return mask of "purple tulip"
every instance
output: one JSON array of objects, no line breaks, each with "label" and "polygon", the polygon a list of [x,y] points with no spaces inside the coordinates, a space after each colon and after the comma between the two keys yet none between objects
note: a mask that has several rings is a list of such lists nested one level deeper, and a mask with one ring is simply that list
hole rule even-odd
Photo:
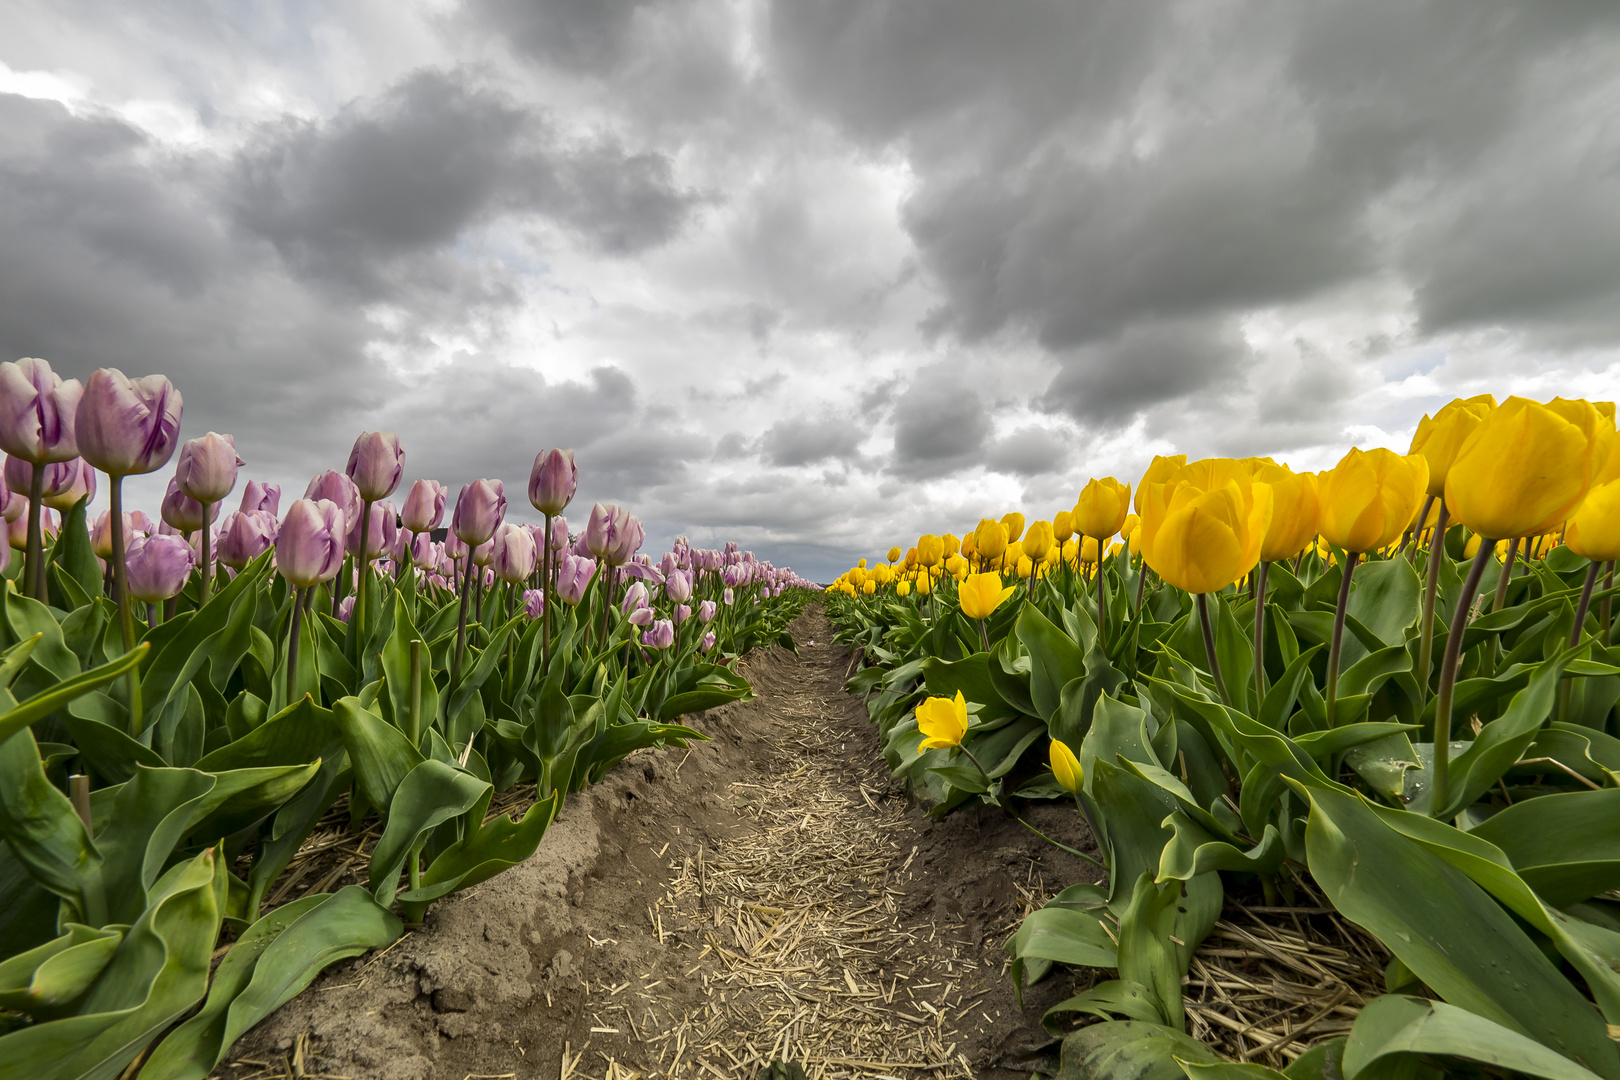
[{"label": "purple tulip", "polygon": [[[46,464],[39,467],[42,473],[42,499],[55,499],[73,490],[76,484],[81,483],[82,459],[71,460]],[[23,458],[14,455],[7,457],[4,468],[4,481],[9,490],[19,492],[30,492],[35,467]]]},{"label": "purple tulip", "polygon": [[[7,524],[10,546],[22,550],[27,547],[27,516],[25,515]],[[41,527],[43,535],[54,536],[60,531],[59,518],[55,511],[43,509],[41,515]]]},{"label": "purple tulip", "polygon": [[447,534],[443,547],[446,556],[454,561],[458,565],[464,560],[470,549],[453,531]]},{"label": "purple tulip", "polygon": [[544,614],[545,598],[543,590],[535,589],[526,589],[522,595],[524,615],[531,620],[538,619]]},{"label": "purple tulip", "polygon": [[304,495],[305,500],[318,501],[331,501],[339,508],[345,523],[351,523],[360,516],[362,502],[358,488],[345,474],[332,470],[327,470],[311,480]]},{"label": "purple tulip", "polygon": [[282,524],[275,545],[278,571],[294,586],[304,588],[335,578],[343,563],[346,531],[343,510],[331,500],[300,499],[293,502]]},{"label": "purple tulip", "polygon": [[260,511],[267,511],[273,516],[278,515],[281,489],[279,484],[250,480],[246,485],[239,509],[243,513],[252,513]]},{"label": "purple tulip", "polygon": [[66,461],[79,456],[75,434],[77,410],[84,388],[77,380],[63,380],[53,372],[48,362],[37,358],[25,358],[17,361],[0,364],[0,450],[33,463],[43,464]]},{"label": "purple tulip", "polygon": [[278,532],[276,517],[267,511],[247,512],[238,511],[226,516],[220,527],[216,547],[219,561],[230,567],[240,570],[273,546]]},{"label": "purple tulip", "polygon": [[394,432],[362,432],[357,439],[348,458],[345,473],[355,484],[363,501],[376,502],[393,494],[401,479],[405,454]]},{"label": "purple tulip", "polygon": [[711,630],[705,634],[701,640],[700,647],[702,651],[706,653],[712,650],[716,643],[716,634]]},{"label": "purple tulip", "polygon": [[442,555],[442,549],[436,547],[427,532],[410,533],[410,545],[408,551],[409,560],[415,568],[426,570],[436,567]]},{"label": "purple tulip", "polygon": [[404,528],[413,532],[427,532],[442,526],[449,489],[435,480],[423,478],[414,482],[405,501],[401,515]]},{"label": "purple tulip", "polygon": [[[389,550],[398,531],[396,513],[391,502],[385,501],[372,506],[369,517],[368,540],[366,547],[367,560],[378,558]],[[350,522],[346,538],[346,547],[349,553],[359,558],[361,554],[361,525],[366,516],[363,511]]]},{"label": "purple tulip", "polygon": [[625,592],[620,605],[622,613],[627,615],[639,608],[645,608],[649,606],[649,595],[645,586],[639,581],[635,581]]},{"label": "purple tulip", "polygon": [[564,557],[558,572],[557,590],[559,598],[571,606],[576,606],[582,601],[592,578],[597,571],[597,564],[587,557],[570,554]]},{"label": "purple tulip", "polygon": [[675,568],[666,574],[664,585],[666,595],[673,601],[677,603],[684,603],[692,597],[692,578],[687,572]]},{"label": "purple tulip", "polygon": [[692,610],[690,606],[684,603],[675,605],[673,612],[673,620],[676,625],[680,625],[692,616]]},{"label": "purple tulip", "polygon": [[459,493],[452,519],[451,530],[463,541],[474,546],[484,543],[492,538],[496,529],[503,519],[507,503],[502,482],[498,480],[481,479],[463,486]]},{"label": "purple tulip", "polygon": [[203,528],[207,523],[207,509],[203,504],[188,496],[178,487],[178,479],[171,477],[160,507],[161,519],[180,532],[193,532]]},{"label": "purple tulip", "polygon": [[667,619],[660,619],[653,622],[648,629],[644,630],[641,635],[641,643],[646,647],[656,649],[664,649],[669,647],[674,643],[675,633],[673,624]]},{"label": "purple tulip", "polygon": [[531,470],[528,491],[531,504],[542,513],[551,516],[558,514],[570,503],[576,491],[578,473],[572,450],[552,449],[537,455]]},{"label": "purple tulip", "polygon": [[533,573],[538,561],[538,552],[532,532],[525,526],[514,523],[503,523],[497,531],[493,540],[493,567],[496,574],[501,580],[511,584],[521,584]]},{"label": "purple tulip", "polygon": [[[26,496],[16,491],[7,491],[7,497],[0,515],[8,523],[14,522],[26,516],[28,508],[28,500]],[[0,490],[4,490],[3,481],[0,481]]]},{"label": "purple tulip", "polygon": [[[608,561],[610,565],[621,566],[628,565],[645,540],[645,530],[638,518],[633,515],[626,514],[623,523],[608,552]],[[650,565],[647,570],[652,571]]]},{"label": "purple tulip", "polygon": [[134,537],[126,551],[126,579],[130,596],[143,603],[153,604],[165,601],[179,593],[186,583],[195,564],[195,552],[184,539],[176,536],[155,535],[147,537]]},{"label": "purple tulip", "polygon": [[75,429],[80,455],[100,470],[116,477],[149,473],[165,466],[176,449],[184,399],[167,378],[159,374],[131,380],[116,369],[102,368],[92,374],[77,405]]},{"label": "purple tulip", "polygon": [[235,485],[239,467],[244,463],[237,457],[233,436],[209,432],[203,436],[187,441],[180,450],[176,468],[176,479],[182,492],[206,506],[223,500]]},{"label": "purple tulip", "polygon": [[698,616],[701,622],[705,624],[709,623],[716,617],[718,609],[714,601],[710,600],[705,600],[700,603]]},{"label": "purple tulip", "polygon": [[728,587],[724,589],[722,595],[724,603],[729,606],[734,603],[734,593],[733,589]]},{"label": "purple tulip", "polygon": [[560,516],[552,518],[551,526],[550,545],[553,552],[560,553],[568,549],[569,541],[569,527],[566,519]]},{"label": "purple tulip", "polygon": [[351,595],[345,596],[338,606],[337,617],[344,623],[348,623],[351,619],[355,603],[355,597],[352,593]]},{"label": "purple tulip", "polygon": [[[104,560],[112,558],[111,518],[110,511],[104,511],[96,518],[91,531],[91,544],[93,552]],[[153,524],[148,516],[141,510],[123,514],[123,535],[131,538],[138,535],[148,535],[154,532]]]},{"label": "purple tulip", "polygon": [[594,503],[581,539],[592,556],[604,560],[609,549],[616,538],[623,513],[616,505],[598,503]]},{"label": "purple tulip", "polygon": [[627,619],[630,624],[640,627],[645,627],[653,624],[656,614],[653,608],[647,607],[637,607],[627,615]]},{"label": "purple tulip", "polygon": [[493,544],[493,539],[484,541],[484,542],[472,548],[472,561],[475,566],[488,567],[492,564],[494,555]]}]

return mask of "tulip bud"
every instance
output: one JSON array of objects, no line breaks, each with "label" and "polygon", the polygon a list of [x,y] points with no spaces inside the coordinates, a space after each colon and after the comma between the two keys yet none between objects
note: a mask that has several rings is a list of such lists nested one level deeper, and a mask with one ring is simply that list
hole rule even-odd
[{"label": "tulip bud", "polygon": [[675,635],[673,623],[667,619],[655,620],[641,635],[641,642],[643,646],[654,649],[663,649],[668,648],[673,644]]},{"label": "tulip bud", "polygon": [[239,508],[241,513],[267,512],[273,517],[279,513],[279,502],[281,491],[279,484],[251,480],[246,484]]},{"label": "tulip bud", "polygon": [[568,549],[569,542],[569,528],[567,520],[560,516],[554,516],[551,522],[550,547],[554,553],[560,553]]},{"label": "tulip bud", "polygon": [[[391,549],[398,532],[397,515],[391,501],[382,501],[372,506],[369,517],[367,543],[365,549],[367,560],[376,559]],[[363,508],[348,525],[346,540],[347,551],[358,558],[361,554],[361,524],[367,519]]]},{"label": "tulip bud", "polygon": [[[76,459],[62,464],[72,470],[73,479],[65,490],[45,497],[43,501],[46,505],[64,513],[70,510],[82,499],[94,499],[96,491],[96,474],[94,469],[81,459]],[[48,465],[42,467],[48,470],[62,466]]]},{"label": "tulip bud", "polygon": [[716,603],[712,600],[702,600],[699,606],[698,617],[701,623],[707,624],[713,621],[717,615],[718,611]]},{"label": "tulip bud", "polygon": [[1459,449],[1445,480],[1445,500],[1452,516],[1475,532],[1496,540],[1553,531],[1579,505],[1595,475],[1606,462],[1612,424],[1588,403],[1556,400],[1545,405],[1511,396],[1476,426]]},{"label": "tulip bud", "polygon": [[1006,530],[1007,542],[1011,543],[1019,540],[1025,527],[1025,518],[1023,514],[1017,511],[1008,513],[999,520]]},{"label": "tulip bud", "polygon": [[472,559],[473,565],[486,568],[490,566],[493,560],[493,538],[472,548]]},{"label": "tulip bud", "polygon": [[277,569],[294,586],[306,588],[335,578],[343,564],[346,528],[342,509],[330,500],[299,499],[292,504],[282,524],[275,544]]},{"label": "tulip bud", "polygon": [[572,450],[551,449],[538,454],[531,469],[528,491],[530,503],[539,511],[549,516],[559,514],[571,501],[576,491],[578,473]]},{"label": "tulip bud", "polygon": [[691,574],[685,571],[677,569],[670,571],[666,576],[664,584],[665,592],[671,601],[683,604],[691,598],[693,586]]},{"label": "tulip bud", "polygon": [[1052,524],[1053,537],[1060,545],[1070,539],[1075,532],[1073,511],[1064,510],[1055,514]]},{"label": "tulip bud", "polygon": [[919,564],[928,567],[939,565],[944,561],[944,547],[942,539],[938,535],[928,534],[919,538],[917,549],[919,553],[917,557]]},{"label": "tulip bud", "polygon": [[994,561],[1000,559],[1005,552],[1009,539],[1006,526],[992,519],[982,519],[974,532],[975,552],[982,561]]},{"label": "tulip bud", "polygon": [[1261,546],[1261,561],[1272,562],[1293,557],[1309,545],[1320,530],[1319,521],[1320,513],[1316,475],[1309,473],[1296,473],[1285,466],[1273,464],[1263,466],[1256,472],[1255,479],[1271,487],[1273,498],[1272,518]]},{"label": "tulip bud", "polygon": [[350,622],[355,604],[355,596],[352,594],[343,598],[338,607],[337,616],[341,622],[346,623]]},{"label": "tulip bud", "polygon": [[1083,488],[1073,512],[1073,524],[1075,532],[1082,535],[1100,538],[1112,537],[1120,530],[1132,502],[1130,485],[1121,483],[1111,476],[1099,479],[1091,479]]},{"label": "tulip bud", "polygon": [[1570,550],[1595,562],[1613,561],[1620,558],[1620,480],[1615,480],[1592,488],[1569,519],[1565,540]]},{"label": "tulip bud", "polygon": [[0,449],[31,463],[43,464],[66,461],[78,456],[75,432],[76,410],[84,388],[77,380],[63,380],[52,371],[48,362],[37,358],[25,358],[18,361],[0,364]]},{"label": "tulip bud", "polygon": [[673,613],[673,620],[675,625],[679,626],[692,616],[693,612],[689,605],[682,603],[674,606]]},{"label": "tulip bud", "polygon": [[1030,525],[1022,541],[1023,551],[1032,561],[1044,561],[1048,553],[1053,549],[1055,538],[1052,523],[1042,520]]},{"label": "tulip bud", "polygon": [[1049,750],[1049,761],[1055,778],[1060,786],[1071,794],[1078,794],[1083,784],[1083,772],[1080,761],[1065,743],[1053,738]]},{"label": "tulip bud", "polygon": [[443,547],[445,555],[458,565],[464,560],[471,550],[453,531],[447,534]]},{"label": "tulip bud", "polygon": [[215,546],[219,561],[230,567],[240,570],[273,546],[278,533],[278,525],[274,515],[267,511],[248,512],[236,511],[223,520]]},{"label": "tulip bud", "polygon": [[488,542],[504,518],[507,503],[502,482],[498,480],[481,479],[461,487],[452,517],[452,531],[465,543],[475,546]]},{"label": "tulip bud", "polygon": [[427,570],[436,567],[442,552],[435,545],[427,532],[416,532],[410,534],[409,546],[406,552],[406,556],[412,565],[419,569]]},{"label": "tulip bud", "polygon": [[544,613],[545,597],[543,590],[537,589],[525,589],[522,595],[523,611],[526,617],[532,621],[541,618]]},{"label": "tulip bud", "polygon": [[155,375],[131,380],[115,369],[102,368],[92,374],[77,405],[74,427],[80,453],[96,469],[117,477],[153,472],[167,463],[176,448],[183,407],[182,397],[165,376]]},{"label": "tulip bud", "polygon": [[448,492],[447,488],[435,480],[424,478],[414,482],[405,501],[401,514],[403,528],[413,532],[426,532],[438,528],[442,523]]},{"label": "tulip bud", "polygon": [[1155,456],[1137,486],[1135,501],[1135,510],[1138,515],[1145,516],[1143,511],[1144,501],[1143,491],[1151,484],[1161,484],[1167,481],[1171,476],[1187,464],[1187,454],[1161,455]]},{"label": "tulip bud", "polygon": [[1423,456],[1429,469],[1427,494],[1438,497],[1443,495],[1446,477],[1464,441],[1495,407],[1495,401],[1489,394],[1477,398],[1453,400],[1431,417],[1426,415],[1420,420],[1408,454]]},{"label": "tulip bud", "polygon": [[405,454],[394,432],[362,432],[353,446],[344,471],[354,483],[363,501],[376,502],[393,494],[401,479]]},{"label": "tulip bud", "polygon": [[136,536],[126,549],[126,580],[130,596],[143,603],[156,604],[178,595],[186,583],[195,564],[195,552],[182,537],[163,535]]},{"label": "tulip bud", "polygon": [[496,574],[501,580],[514,584],[520,584],[529,578],[537,565],[538,552],[533,535],[527,527],[513,523],[503,523],[497,531],[493,541],[493,566]]},{"label": "tulip bud", "polygon": [[583,599],[591,580],[597,569],[597,564],[589,558],[571,554],[564,557],[558,571],[557,591],[559,599],[571,606],[577,606]]},{"label": "tulip bud", "polygon": [[194,532],[204,527],[207,523],[207,508],[181,491],[176,478],[171,477],[160,507],[161,519],[180,532]]},{"label": "tulip bud", "polygon": [[187,441],[180,449],[176,470],[176,478],[180,491],[207,507],[224,499],[235,485],[238,469],[243,463],[237,456],[232,436],[209,432],[204,436]]},{"label": "tulip bud", "polygon": [[1382,448],[1365,452],[1352,448],[1334,468],[1317,478],[1320,509],[1319,531],[1329,542],[1350,553],[1379,550],[1400,537],[1418,509],[1427,488],[1427,462],[1421,455],[1403,456]]}]

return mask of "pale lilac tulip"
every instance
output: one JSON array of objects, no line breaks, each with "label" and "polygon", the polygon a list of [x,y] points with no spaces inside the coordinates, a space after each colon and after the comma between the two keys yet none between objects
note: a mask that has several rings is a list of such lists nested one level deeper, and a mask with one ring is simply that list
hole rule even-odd
[{"label": "pale lilac tulip", "polygon": [[699,603],[698,616],[701,623],[708,624],[716,617],[718,611],[717,606],[713,600],[704,600]]},{"label": "pale lilac tulip", "polygon": [[647,607],[637,607],[627,615],[627,619],[630,624],[640,627],[645,627],[652,624],[656,615],[654,609]]},{"label": "pale lilac tulip", "polygon": [[717,639],[715,633],[711,630],[705,634],[701,640],[700,647],[704,653],[710,652],[714,648]]},{"label": "pale lilac tulip", "polygon": [[[112,558],[111,511],[104,511],[96,518],[91,531],[91,544],[93,552],[104,560]],[[132,537],[152,534],[155,530],[149,517],[141,511],[123,513],[123,533],[125,537]]]},{"label": "pale lilac tulip", "polygon": [[26,496],[16,491],[9,491],[3,509],[0,514],[7,523],[14,522],[26,516],[28,509],[28,500]]},{"label": "pale lilac tulip", "polygon": [[647,589],[640,581],[636,581],[627,588],[620,604],[622,613],[627,615],[640,608],[647,608],[649,604],[649,597]]},{"label": "pale lilac tulip", "polygon": [[[27,524],[27,514],[7,523],[10,546],[22,550],[26,550],[28,533]],[[59,532],[59,519],[53,510],[43,509],[41,515],[41,527],[43,535],[54,536]]]},{"label": "pale lilac tulip", "polygon": [[572,450],[552,449],[537,455],[531,470],[528,491],[531,504],[542,513],[551,516],[558,514],[568,505],[576,491],[578,473]]},{"label": "pale lilac tulip", "polygon": [[522,595],[524,615],[531,620],[538,619],[544,614],[545,604],[544,591],[537,589],[526,589]]},{"label": "pale lilac tulip", "polygon": [[[370,511],[366,555],[367,560],[378,558],[389,550],[397,533],[397,515],[391,502],[383,501],[372,506]],[[346,537],[346,550],[358,558],[361,554],[361,526],[366,516],[363,508],[350,524]]]},{"label": "pale lilac tulip", "polygon": [[176,466],[176,479],[182,492],[201,503],[209,506],[224,499],[235,485],[239,468],[243,463],[237,455],[233,436],[209,432],[203,436],[189,440],[181,447]]},{"label": "pale lilac tulip", "polygon": [[493,539],[484,542],[472,548],[472,562],[476,566],[489,568],[493,560]]},{"label": "pale lilac tulip", "polygon": [[444,554],[459,566],[471,549],[453,532],[449,532],[443,544]]},{"label": "pale lilac tulip", "polygon": [[337,614],[340,621],[348,623],[351,619],[355,603],[355,595],[351,595],[345,596],[339,604]]},{"label": "pale lilac tulip", "polygon": [[179,488],[177,479],[172,476],[160,506],[162,520],[181,532],[193,532],[203,528],[207,523],[207,508],[201,503],[189,497]]},{"label": "pale lilac tulip", "polygon": [[648,648],[661,649],[669,648],[673,644],[675,636],[674,627],[670,620],[660,619],[653,622],[648,629],[644,630],[641,635],[641,643]]},{"label": "pale lilac tulip", "polygon": [[127,587],[131,597],[143,603],[152,604],[163,602],[176,595],[183,589],[195,564],[195,552],[182,537],[156,535],[134,537],[125,553]]},{"label": "pale lilac tulip", "polygon": [[452,518],[451,530],[462,540],[470,545],[478,545],[489,541],[503,519],[507,503],[502,482],[498,480],[481,479],[463,486],[459,493]]},{"label": "pale lilac tulip", "polygon": [[665,594],[673,601],[677,603],[684,603],[692,597],[692,578],[687,572],[677,569],[673,569],[666,574],[664,584]]},{"label": "pale lilac tulip", "polygon": [[532,532],[525,526],[513,523],[503,523],[497,531],[493,540],[493,567],[497,576],[507,583],[520,584],[529,578],[538,563],[538,552]]},{"label": "pale lilac tulip", "polygon": [[[82,499],[91,500],[95,498],[97,486],[96,471],[81,458],[65,464],[77,467],[77,474],[67,490],[44,498],[45,504],[64,513],[70,510]],[[44,466],[47,470],[55,466]]]},{"label": "pale lilac tulip", "polygon": [[247,512],[238,511],[226,516],[221,525],[216,543],[216,550],[219,561],[237,570],[242,569],[273,546],[278,533],[278,525],[275,517],[267,511]]},{"label": "pale lilac tulip", "polygon": [[282,523],[275,547],[278,571],[294,586],[306,588],[335,578],[343,563],[346,531],[343,510],[331,500],[300,499],[293,503]]},{"label": "pale lilac tulip", "polygon": [[401,512],[403,527],[413,532],[427,532],[442,526],[449,489],[435,480],[424,478],[414,482],[408,494]]},{"label": "pale lilac tulip", "polygon": [[[425,532],[409,533],[410,541],[407,553],[410,563],[418,569],[427,570],[435,568],[442,556],[442,550],[436,548],[429,534]],[[401,536],[408,535],[402,532]]]},{"label": "pale lilac tulip", "polygon": [[[81,458],[67,461],[56,462],[39,466],[42,476],[41,500],[53,500],[73,490],[81,481],[83,463]],[[12,491],[25,493],[30,491],[35,467],[23,458],[13,455],[7,457],[4,468],[4,478],[7,488]]]},{"label": "pale lilac tulip", "polygon": [[605,560],[609,550],[616,539],[625,514],[615,505],[598,503],[593,504],[582,538],[590,554],[596,558]]},{"label": "pale lilac tulip", "polygon": [[239,509],[243,513],[266,511],[274,516],[279,514],[279,504],[281,489],[279,484],[250,480],[246,485]]},{"label": "pale lilac tulip", "polygon": [[311,480],[304,495],[305,500],[318,501],[331,501],[339,508],[347,527],[360,516],[362,502],[358,488],[345,474],[332,470],[327,470]]},{"label": "pale lilac tulip", "polygon": [[363,501],[375,502],[389,497],[396,490],[402,475],[405,454],[394,432],[362,432],[357,439],[348,458],[345,473],[355,484]]},{"label": "pale lilac tulip", "polygon": [[553,552],[560,553],[568,549],[569,539],[569,528],[567,520],[559,515],[552,519],[551,525],[550,546]]},{"label": "pale lilac tulip", "polygon": [[692,608],[688,605],[683,603],[675,605],[673,612],[673,620],[676,625],[680,625],[692,616]]},{"label": "pale lilac tulip", "polygon": [[149,473],[166,465],[176,449],[183,407],[182,396],[162,374],[131,380],[116,369],[102,368],[92,374],[79,401],[75,415],[75,432],[80,454],[96,468],[115,477]]},{"label": "pale lilac tulip", "polygon": [[583,599],[591,580],[597,569],[597,564],[589,558],[571,554],[564,557],[558,571],[557,591],[559,598],[571,606],[577,606]]},{"label": "pale lilac tulip", "polygon": [[[607,559],[610,565],[620,566],[629,565],[645,540],[645,530],[638,518],[633,515],[626,514],[608,552]],[[645,568],[651,572],[651,567]]]},{"label": "pale lilac tulip", "polygon": [[729,606],[734,603],[734,590],[728,587],[723,590],[723,603]]},{"label": "pale lilac tulip", "polygon": [[0,364],[0,448],[10,455],[38,464],[63,462],[79,456],[75,432],[77,408],[84,388],[77,380],[63,380],[53,372],[48,362],[37,358],[25,358],[17,361]]}]

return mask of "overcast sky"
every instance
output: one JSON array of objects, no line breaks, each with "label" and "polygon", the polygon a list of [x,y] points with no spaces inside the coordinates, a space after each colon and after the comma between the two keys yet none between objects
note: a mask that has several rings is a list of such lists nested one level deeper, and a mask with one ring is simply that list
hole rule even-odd
[{"label": "overcast sky", "polygon": [[1613,396],[1620,391],[1620,5],[1611,0],[1108,3],[1071,0],[374,0],[362,2],[3,0],[0,41],[0,357],[40,356],[81,379],[98,366],[171,376],[185,397],[185,434],[233,432],[248,474],[298,489],[316,470],[339,466],[360,429],[395,429],[408,449],[406,477],[503,478],[517,508],[534,453],[553,444],[577,450],[581,516],[597,498],[633,508],[660,545],[683,530],[701,544],[731,538],[824,581],[855,557],[1016,508],[1041,517],[1070,506],[1088,475],[1136,478],[1153,453],[1270,454],[1303,468],[1329,466],[1349,445],[1406,447],[1418,417],[1459,393]]}]

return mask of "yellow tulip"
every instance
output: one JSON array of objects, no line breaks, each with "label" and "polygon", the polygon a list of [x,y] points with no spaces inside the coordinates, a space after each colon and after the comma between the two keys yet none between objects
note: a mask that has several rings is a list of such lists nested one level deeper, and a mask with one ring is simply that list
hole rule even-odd
[{"label": "yellow tulip", "polygon": [[1072,537],[1064,542],[1062,548],[1062,557],[1064,561],[1072,565],[1077,563],[1081,546],[1081,537]]},{"label": "yellow tulip", "polygon": [[1486,394],[1480,398],[1454,400],[1443,407],[1432,417],[1425,415],[1419,423],[1408,454],[1424,456],[1429,468],[1427,495],[1443,496],[1446,476],[1463,442],[1495,407],[1495,399]]},{"label": "yellow tulip", "polygon": [[1052,523],[1042,520],[1030,525],[1021,543],[1024,554],[1034,561],[1044,561],[1048,552],[1053,548],[1055,541],[1054,531]]},{"label": "yellow tulip", "polygon": [[1205,491],[1211,491],[1223,487],[1229,481],[1236,481],[1240,487],[1246,486],[1253,478],[1255,468],[1246,460],[1230,458],[1206,458],[1187,463],[1172,473],[1168,480],[1190,483]]},{"label": "yellow tulip", "polygon": [[966,732],[968,724],[966,705],[962,692],[958,691],[954,699],[942,697],[929,697],[915,709],[915,713],[919,730],[925,737],[919,744],[918,751],[937,748],[947,749],[959,745]]},{"label": "yellow tulip", "polygon": [[1083,536],[1079,550],[1079,560],[1084,563],[1096,563],[1098,559],[1098,543],[1097,538],[1090,536]]},{"label": "yellow tulip", "polygon": [[1056,739],[1052,739],[1049,750],[1049,761],[1054,775],[1059,785],[1072,794],[1079,793],[1083,782],[1083,771],[1080,761],[1065,743]]},{"label": "yellow tulip", "polygon": [[955,576],[959,576],[961,572],[967,568],[967,560],[962,556],[958,554],[952,554],[946,560],[944,565],[947,572]]},{"label": "yellow tulip", "polygon": [[1009,512],[1000,519],[1000,523],[1005,527],[1008,543],[1014,542],[1020,539],[1025,526],[1025,518],[1023,514],[1018,512]]},{"label": "yellow tulip", "polygon": [[1166,582],[1191,593],[1216,592],[1246,575],[1258,562],[1262,543],[1272,516],[1271,488],[1256,482],[1244,487],[1230,480],[1224,486],[1207,492],[1189,483],[1155,485],[1145,502],[1141,530],[1144,535],[1143,557],[1151,568]]},{"label": "yellow tulip", "polygon": [[1135,510],[1138,515],[1143,515],[1143,492],[1151,484],[1163,484],[1174,473],[1187,464],[1187,454],[1155,456],[1138,484],[1135,502]]},{"label": "yellow tulip", "polygon": [[943,546],[943,554],[946,559],[957,555],[960,548],[960,540],[955,534],[947,533],[941,538]]},{"label": "yellow tulip", "polygon": [[1135,512],[1127,515],[1122,524],[1119,531],[1121,537],[1128,541],[1140,525],[1140,518]]},{"label": "yellow tulip", "polygon": [[1009,538],[1005,525],[992,519],[987,518],[980,521],[973,534],[975,551],[981,560],[993,561],[999,559],[1006,550]]},{"label": "yellow tulip", "polygon": [[1073,515],[1071,511],[1059,511],[1054,517],[1052,524],[1054,537],[1059,543],[1066,542],[1075,532],[1073,520]]},{"label": "yellow tulip", "polygon": [[1557,400],[1546,405],[1511,396],[1475,428],[1460,448],[1445,481],[1445,499],[1452,517],[1476,532],[1497,540],[1553,531],[1578,506],[1598,471],[1607,463],[1597,455],[1609,445],[1613,424],[1588,403]]},{"label": "yellow tulip", "polygon": [[1016,586],[1002,587],[1000,576],[994,572],[970,574],[962,583],[958,595],[962,613],[971,619],[982,620],[988,618],[1002,603],[1016,591]]},{"label": "yellow tulip", "polygon": [[960,548],[961,554],[966,557],[971,557],[976,555],[976,538],[973,530],[970,530],[962,536]]},{"label": "yellow tulip", "polygon": [[1260,466],[1254,479],[1271,487],[1273,496],[1272,520],[1261,546],[1261,561],[1270,562],[1291,558],[1311,543],[1319,528],[1319,505],[1316,475],[1309,473],[1295,473],[1286,466],[1271,464]]},{"label": "yellow tulip", "polygon": [[1009,567],[1015,567],[1018,561],[1024,557],[1025,552],[1021,541],[1013,541],[1008,544],[1003,554],[1003,563]]},{"label": "yellow tulip", "polygon": [[932,580],[931,575],[925,573],[919,576],[916,580],[916,588],[919,595],[929,595],[932,591]]},{"label": "yellow tulip", "polygon": [[1089,480],[1081,492],[1074,510],[1075,530],[1082,535],[1105,538],[1115,535],[1120,529],[1131,507],[1131,490],[1129,484],[1122,484],[1112,477]]},{"label": "yellow tulip", "polygon": [[1017,561],[1014,568],[1017,575],[1020,579],[1028,579],[1034,574],[1034,564],[1030,557],[1026,555],[1020,557]]},{"label": "yellow tulip", "polygon": [[1616,480],[1592,488],[1569,520],[1565,541],[1568,547],[1577,554],[1597,562],[1620,559],[1620,480]]},{"label": "yellow tulip", "polygon": [[1403,456],[1382,448],[1364,452],[1353,447],[1333,469],[1319,475],[1320,531],[1328,541],[1348,552],[1362,553],[1377,550],[1399,538],[1413,518],[1427,490],[1427,461],[1420,455]]},{"label": "yellow tulip", "polygon": [[907,580],[901,580],[896,585],[896,593],[898,597],[905,598],[909,596],[911,592],[911,583]]},{"label": "yellow tulip", "polygon": [[862,587],[862,592],[866,595],[873,595],[876,591],[877,583],[872,580],[867,580]]},{"label": "yellow tulip", "polygon": [[901,558],[903,553],[901,547],[895,546],[889,549],[887,556],[888,562],[893,563],[898,562]]},{"label": "yellow tulip", "polygon": [[923,566],[928,567],[940,564],[944,558],[944,547],[942,539],[938,535],[926,534],[919,538],[917,545],[918,563]]},{"label": "yellow tulip", "polygon": [[867,565],[867,560],[864,558],[858,560],[857,567],[861,569],[865,569]]}]

